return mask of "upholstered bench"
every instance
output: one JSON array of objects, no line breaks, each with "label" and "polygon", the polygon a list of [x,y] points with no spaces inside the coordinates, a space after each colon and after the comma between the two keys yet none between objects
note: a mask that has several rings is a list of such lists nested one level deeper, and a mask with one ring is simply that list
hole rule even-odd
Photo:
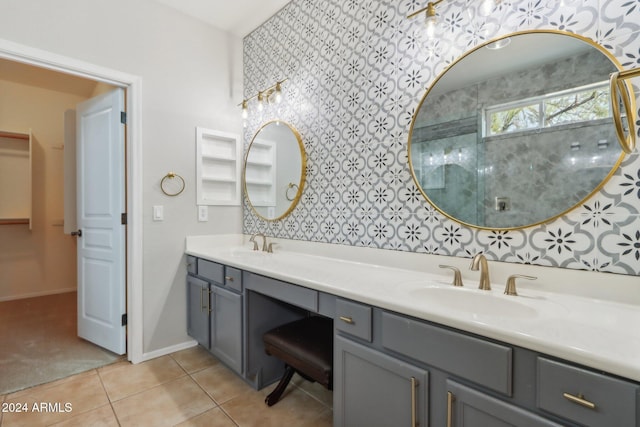
[{"label": "upholstered bench", "polygon": [[268,406],[274,405],[280,398],[295,372],[307,380],[319,383],[331,391],[333,384],[333,319],[317,316],[312,316],[279,326],[267,332],[263,336],[266,353],[279,359],[285,363],[285,371],[276,388],[266,397],[265,401]]}]

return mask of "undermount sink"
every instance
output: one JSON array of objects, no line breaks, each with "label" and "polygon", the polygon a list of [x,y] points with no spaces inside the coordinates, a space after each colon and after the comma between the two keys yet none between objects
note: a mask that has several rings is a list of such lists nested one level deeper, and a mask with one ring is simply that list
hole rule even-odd
[{"label": "undermount sink", "polygon": [[258,250],[257,251],[242,247],[238,247],[240,248],[235,248],[231,249],[229,253],[233,257],[237,258],[254,259],[262,259],[268,257],[269,253],[264,251]]},{"label": "undermount sink", "polygon": [[494,317],[529,318],[536,317],[539,313],[537,309],[529,306],[518,301],[518,297],[506,296],[488,291],[455,287],[444,288],[440,287],[426,287],[410,291],[411,296],[419,300],[445,308],[463,312],[473,315],[489,316]]}]

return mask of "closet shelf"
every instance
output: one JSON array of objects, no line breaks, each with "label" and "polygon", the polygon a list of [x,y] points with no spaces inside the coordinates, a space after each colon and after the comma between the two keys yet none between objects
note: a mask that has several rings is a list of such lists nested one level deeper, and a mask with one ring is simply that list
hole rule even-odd
[{"label": "closet shelf", "polygon": [[7,138],[18,139],[28,141],[30,140],[30,135],[28,134],[19,133],[13,132],[9,132],[0,130],[0,138]]},{"label": "closet shelf", "polygon": [[3,218],[1,219],[0,220],[0,225],[15,225],[30,224],[30,219],[28,218]]},{"label": "closet shelf", "polygon": [[32,138],[30,129],[27,133],[0,130],[0,225],[25,224],[31,231],[32,203]]}]

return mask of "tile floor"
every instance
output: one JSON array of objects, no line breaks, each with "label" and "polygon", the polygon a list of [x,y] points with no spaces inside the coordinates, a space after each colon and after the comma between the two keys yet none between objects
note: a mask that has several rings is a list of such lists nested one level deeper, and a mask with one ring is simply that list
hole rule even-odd
[{"label": "tile floor", "polygon": [[[256,392],[200,346],[134,365],[124,361],[0,397],[1,406],[0,427],[21,426],[176,426],[243,427],[256,426],[319,427],[332,425],[332,393],[315,383],[310,383],[296,376],[280,402],[269,408],[264,403],[264,398],[276,384]],[[26,408],[28,412],[17,412],[18,408]]]}]

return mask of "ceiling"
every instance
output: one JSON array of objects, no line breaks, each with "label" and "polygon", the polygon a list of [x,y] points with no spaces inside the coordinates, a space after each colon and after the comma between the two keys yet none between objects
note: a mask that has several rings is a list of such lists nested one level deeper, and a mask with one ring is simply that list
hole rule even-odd
[{"label": "ceiling", "polygon": [[267,20],[292,0],[172,0],[155,0],[161,3],[207,23],[215,27],[229,32],[239,37],[244,37]]},{"label": "ceiling", "polygon": [[[201,20],[215,27],[231,33],[240,37],[244,37],[263,23],[285,6],[291,0],[154,0],[190,16]],[[47,89],[53,88],[57,91],[88,97],[93,93],[96,85],[95,81],[7,60],[0,59],[0,79]]]}]

